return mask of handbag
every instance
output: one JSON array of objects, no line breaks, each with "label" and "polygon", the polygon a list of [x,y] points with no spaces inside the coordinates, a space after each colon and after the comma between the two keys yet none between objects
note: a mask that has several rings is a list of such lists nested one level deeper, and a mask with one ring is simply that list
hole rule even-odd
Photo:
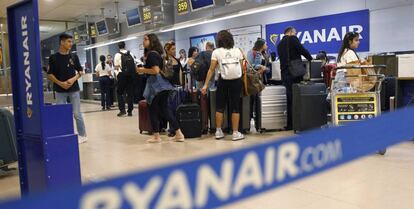
[{"label": "handbag", "polygon": [[240,50],[243,55],[245,62],[246,66],[243,70],[243,75],[242,79],[243,87],[243,96],[248,96],[255,95],[261,92],[265,87],[264,83],[263,83],[261,74],[256,71],[252,66],[246,57],[243,51],[240,48]]},{"label": "handbag", "polygon": [[290,73],[290,75],[294,77],[295,78],[299,77],[303,77],[306,73],[307,72],[306,68],[303,64],[301,59],[290,60],[289,40],[289,38],[288,37],[287,44],[287,53],[288,69]]},{"label": "handbag", "polygon": [[[169,58],[167,54],[166,56],[162,58],[163,62],[163,66],[164,67],[160,68],[160,72],[161,76],[167,80],[171,83],[174,84],[174,77],[175,73],[173,68],[173,64],[171,60]],[[161,56],[157,51],[152,51],[154,52]]]}]

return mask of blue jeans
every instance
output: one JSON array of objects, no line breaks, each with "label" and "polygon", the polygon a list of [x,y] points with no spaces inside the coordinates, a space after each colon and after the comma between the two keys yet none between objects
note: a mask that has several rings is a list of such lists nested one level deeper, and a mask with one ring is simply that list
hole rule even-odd
[{"label": "blue jeans", "polygon": [[84,121],[80,108],[80,92],[78,91],[76,92],[56,92],[56,96],[57,104],[67,104],[67,100],[69,97],[70,102],[72,105],[74,118],[76,122],[76,126],[79,134],[81,136],[86,137],[86,133]]}]

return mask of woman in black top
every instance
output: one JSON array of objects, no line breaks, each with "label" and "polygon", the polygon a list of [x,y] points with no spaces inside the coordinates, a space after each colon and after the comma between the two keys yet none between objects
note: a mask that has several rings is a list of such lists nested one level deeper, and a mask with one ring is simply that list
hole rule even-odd
[{"label": "woman in black top", "polygon": [[170,91],[174,88],[170,82],[165,79],[160,75],[160,71],[163,67],[163,57],[162,59],[163,49],[156,34],[149,34],[144,36],[144,40],[143,44],[146,49],[148,49],[148,54],[146,60],[145,67],[137,67],[137,73],[144,73],[149,75],[145,89],[144,96],[148,103],[151,122],[153,130],[153,137],[146,141],[150,143],[157,143],[161,142],[160,133],[160,122],[162,118],[168,121],[171,127],[176,132],[175,139],[176,142],[184,142],[184,136],[179,127],[179,125],[172,111],[169,107],[168,102]]},{"label": "woman in black top", "polygon": [[174,75],[173,84],[178,85],[183,85],[183,81],[182,74],[183,68],[179,60],[175,57],[176,53],[176,49],[175,42],[171,41],[165,44],[164,49],[166,53],[166,60],[172,64],[174,72],[175,72]]}]

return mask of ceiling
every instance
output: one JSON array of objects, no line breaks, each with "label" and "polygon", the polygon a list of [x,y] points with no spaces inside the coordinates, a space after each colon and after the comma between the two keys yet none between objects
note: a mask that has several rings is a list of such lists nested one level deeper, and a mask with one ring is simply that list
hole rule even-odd
[{"label": "ceiling", "polygon": [[[85,16],[89,15],[89,21],[94,21],[102,18],[102,13],[101,8],[104,8],[104,17],[116,17],[115,0],[39,0],[39,16],[41,20],[40,22],[41,40],[45,39],[54,35],[60,33],[84,23],[86,19]],[[156,3],[160,0],[117,0],[119,3],[120,21],[124,21],[125,17],[121,14],[127,10],[145,4]],[[7,7],[22,0],[0,0],[0,18],[6,18],[6,11]]]}]

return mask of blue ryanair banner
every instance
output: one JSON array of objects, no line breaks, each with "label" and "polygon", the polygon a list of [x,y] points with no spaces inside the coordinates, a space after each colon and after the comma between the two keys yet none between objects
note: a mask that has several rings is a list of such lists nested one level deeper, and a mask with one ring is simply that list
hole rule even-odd
[{"label": "blue ryanair banner", "polygon": [[319,130],[288,138],[269,142],[223,153],[200,158],[139,172],[100,183],[87,185],[83,187],[64,188],[41,195],[30,196],[21,200],[0,204],[1,209],[30,209],[34,208],[49,209],[139,209],[151,208],[162,209],[183,208],[187,209],[194,208],[202,209],[207,208],[214,208],[247,198],[321,172],[373,153],[388,146],[413,138],[414,108],[407,108],[391,114],[387,114],[369,121],[352,123],[346,126]]},{"label": "blue ryanair banner", "polygon": [[315,54],[322,50],[326,51],[328,53],[338,53],[343,39],[346,33],[351,31],[361,33],[361,43],[357,51],[370,51],[370,29],[369,10],[358,11],[345,13],[311,18],[285,22],[266,25],[266,38],[270,51],[277,53],[277,46],[279,42],[283,37],[285,28],[291,26],[297,28],[297,36],[306,49],[308,49],[311,54]]}]

